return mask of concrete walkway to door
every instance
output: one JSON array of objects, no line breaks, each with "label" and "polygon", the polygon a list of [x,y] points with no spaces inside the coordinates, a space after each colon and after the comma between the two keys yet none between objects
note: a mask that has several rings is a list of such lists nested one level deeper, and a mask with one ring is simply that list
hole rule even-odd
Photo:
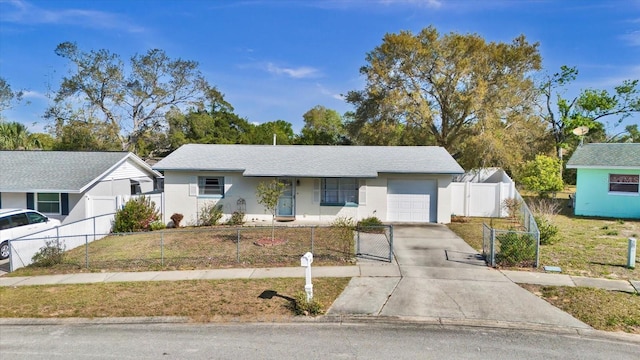
[{"label": "concrete walkway to door", "polygon": [[499,271],[488,267],[477,252],[444,225],[431,224],[423,226],[394,226],[394,249],[401,276],[352,278],[346,289],[329,310],[328,315],[338,316],[343,315],[375,316],[426,321],[430,320],[446,324],[466,324],[473,325],[510,324],[514,326],[558,327],[586,329],[590,327],[520,287]]}]

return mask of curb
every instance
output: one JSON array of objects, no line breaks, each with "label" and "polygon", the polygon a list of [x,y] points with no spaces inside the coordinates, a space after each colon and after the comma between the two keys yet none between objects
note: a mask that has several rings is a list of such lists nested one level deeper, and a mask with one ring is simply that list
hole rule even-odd
[{"label": "curb", "polygon": [[609,332],[588,328],[579,328],[530,323],[467,319],[407,317],[397,317],[345,315],[326,315],[317,317],[293,317],[288,321],[266,321],[262,322],[229,320],[229,321],[198,322],[188,317],[132,317],[110,318],[0,318],[0,326],[27,326],[84,325],[149,325],[172,324],[208,325],[225,326],[243,324],[249,324],[258,326],[267,325],[328,325],[332,324],[341,326],[368,325],[403,327],[413,327],[436,328],[444,330],[466,329],[513,330],[544,333],[568,336],[572,336],[640,344],[640,335],[620,332]]}]

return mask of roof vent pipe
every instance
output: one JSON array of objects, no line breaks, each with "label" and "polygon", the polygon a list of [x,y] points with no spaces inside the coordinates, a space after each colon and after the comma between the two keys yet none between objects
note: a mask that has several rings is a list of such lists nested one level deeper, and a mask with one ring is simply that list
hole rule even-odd
[{"label": "roof vent pipe", "polygon": [[274,132],[273,137],[273,145],[276,146],[276,135]]}]

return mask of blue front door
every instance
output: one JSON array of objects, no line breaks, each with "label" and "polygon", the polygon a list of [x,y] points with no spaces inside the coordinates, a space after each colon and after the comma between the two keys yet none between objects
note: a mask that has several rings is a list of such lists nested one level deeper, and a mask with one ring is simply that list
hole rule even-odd
[{"label": "blue front door", "polygon": [[282,195],[280,196],[276,213],[276,216],[281,217],[293,217],[295,213],[294,211],[295,197],[295,193],[293,180],[289,178],[280,178],[279,181],[285,185],[284,191]]}]

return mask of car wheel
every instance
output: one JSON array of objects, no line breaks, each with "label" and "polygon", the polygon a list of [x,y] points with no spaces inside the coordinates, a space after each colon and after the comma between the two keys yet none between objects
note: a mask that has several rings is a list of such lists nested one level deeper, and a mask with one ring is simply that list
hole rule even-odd
[{"label": "car wheel", "polygon": [[8,241],[5,241],[0,244],[0,260],[3,260],[8,258],[10,254],[9,244]]}]

